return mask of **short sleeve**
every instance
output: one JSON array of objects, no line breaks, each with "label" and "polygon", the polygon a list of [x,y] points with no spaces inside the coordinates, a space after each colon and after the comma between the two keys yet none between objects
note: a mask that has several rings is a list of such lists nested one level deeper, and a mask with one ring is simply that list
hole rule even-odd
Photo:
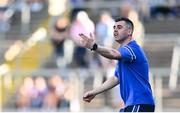
[{"label": "short sleeve", "polygon": [[128,62],[132,62],[136,60],[136,56],[133,50],[130,46],[126,45],[122,47],[117,50],[121,53],[122,57],[122,61]]}]

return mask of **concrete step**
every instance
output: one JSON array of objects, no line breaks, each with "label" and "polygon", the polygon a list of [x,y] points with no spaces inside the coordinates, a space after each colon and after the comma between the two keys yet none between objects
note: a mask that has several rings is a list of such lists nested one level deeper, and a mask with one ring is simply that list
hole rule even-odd
[{"label": "concrete step", "polygon": [[[166,88],[169,88],[168,84],[169,85],[169,79],[171,78],[168,76],[167,77],[163,77],[163,88],[167,89]],[[180,76],[178,76],[178,78],[177,78],[177,90],[179,90],[180,91]],[[168,74],[169,75],[169,74]]]},{"label": "concrete step", "polygon": [[[4,38],[12,40],[22,39],[21,32],[21,14],[20,12],[16,12],[12,19],[11,24],[11,28],[10,32],[6,33],[6,37]],[[43,10],[39,12],[31,12],[31,20],[29,26],[29,33],[35,30],[35,28],[39,25],[40,21],[41,21],[47,18],[48,16],[48,14],[46,10],[47,10],[47,7],[43,8],[45,9],[41,9]]]},{"label": "concrete step", "polygon": [[166,98],[168,99],[163,99],[163,108],[167,108],[165,109],[170,108],[172,109],[173,107],[175,109],[180,108],[180,98],[176,98],[172,99]]},{"label": "concrete step", "polygon": [[150,67],[170,67],[171,65],[172,56],[173,50],[174,47],[177,42],[178,38],[179,35],[177,34],[171,34],[167,35],[163,34],[147,34],[145,40],[144,46],[143,47],[148,58],[149,59]]},{"label": "concrete step", "polygon": [[147,33],[166,33],[164,34],[173,33],[179,33],[180,31],[180,19],[176,18],[178,19],[167,20],[169,19],[160,20],[152,19],[148,21],[150,22],[146,22],[144,23],[145,27]]},{"label": "concrete step", "polygon": [[[173,91],[168,88],[163,88],[163,99],[180,99],[180,88],[177,88],[174,90]],[[179,105],[180,105],[180,104],[179,103]]]}]

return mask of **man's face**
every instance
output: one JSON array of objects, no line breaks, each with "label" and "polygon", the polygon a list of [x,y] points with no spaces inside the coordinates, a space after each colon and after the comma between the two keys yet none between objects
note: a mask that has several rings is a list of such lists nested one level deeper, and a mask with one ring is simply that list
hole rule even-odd
[{"label": "man's face", "polygon": [[113,28],[114,30],[114,36],[115,40],[119,42],[123,42],[131,33],[130,27],[129,29],[124,21],[118,21],[120,22],[116,22]]}]

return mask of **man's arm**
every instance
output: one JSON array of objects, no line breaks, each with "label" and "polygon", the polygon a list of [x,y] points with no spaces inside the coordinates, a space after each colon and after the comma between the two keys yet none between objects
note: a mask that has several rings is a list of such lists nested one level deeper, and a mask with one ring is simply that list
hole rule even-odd
[{"label": "man's arm", "polygon": [[118,78],[114,76],[112,76],[112,77],[106,80],[101,86],[97,87],[94,89],[93,90],[93,91],[96,95],[108,90],[114,87],[119,84]]},{"label": "man's arm", "polygon": [[108,90],[112,88],[118,84],[119,84],[119,81],[117,77],[113,76],[110,78],[101,85],[102,86],[97,87],[94,89],[85,93],[83,97],[83,100],[87,102],[90,102],[96,95]]},{"label": "man's arm", "polygon": [[109,59],[113,59],[117,60],[121,58],[122,56],[120,52],[114,49],[101,46],[98,45],[98,47],[95,51],[101,55]]},{"label": "man's arm", "polygon": [[[121,58],[121,56],[122,56],[120,52],[114,49],[110,48],[108,48],[98,45],[97,49],[95,51],[101,55],[107,58],[112,59],[116,59],[116,60]],[[88,36],[87,36],[83,34],[79,34],[79,35],[81,39],[80,43],[81,43],[82,46],[88,48],[88,49],[92,49],[94,44],[95,44],[95,39],[92,35],[91,33],[89,38]]]}]

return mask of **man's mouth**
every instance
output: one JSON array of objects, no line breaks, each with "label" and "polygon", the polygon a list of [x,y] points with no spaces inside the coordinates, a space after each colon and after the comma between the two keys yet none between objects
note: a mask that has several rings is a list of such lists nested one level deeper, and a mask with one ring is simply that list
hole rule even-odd
[{"label": "man's mouth", "polygon": [[115,38],[117,35],[118,37],[118,33],[114,33]]}]

